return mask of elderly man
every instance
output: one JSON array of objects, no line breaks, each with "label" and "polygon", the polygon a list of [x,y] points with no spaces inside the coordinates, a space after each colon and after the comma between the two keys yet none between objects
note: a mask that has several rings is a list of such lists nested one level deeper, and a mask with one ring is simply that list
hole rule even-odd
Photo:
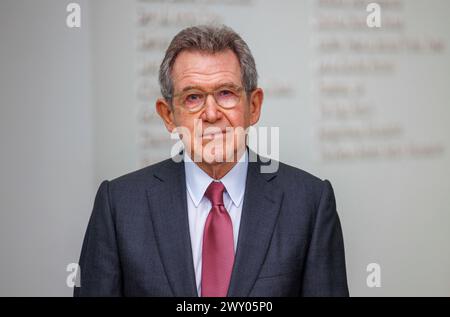
[{"label": "elderly man", "polygon": [[257,73],[254,59],[247,45],[237,33],[227,27],[198,26],[184,29],[174,37],[167,50],[161,66],[159,75],[162,97],[156,101],[156,109],[169,131],[179,133],[184,149],[177,160],[172,158],[100,185],[83,244],[80,261],[81,286],[74,289],[75,296],[233,296],[348,296],[342,233],[331,184],[296,168],[277,162],[276,168],[268,172],[261,171],[265,161],[246,147],[246,135],[249,127],[257,123],[260,116],[264,90],[257,87]]}]

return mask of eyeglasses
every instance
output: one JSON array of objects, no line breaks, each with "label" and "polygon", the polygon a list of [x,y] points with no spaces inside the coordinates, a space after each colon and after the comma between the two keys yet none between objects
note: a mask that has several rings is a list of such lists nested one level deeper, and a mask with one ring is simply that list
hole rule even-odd
[{"label": "eyeglasses", "polygon": [[226,85],[218,88],[212,91],[207,92],[199,89],[190,89],[173,95],[174,100],[176,104],[182,107],[189,112],[193,113],[197,112],[201,110],[205,107],[207,97],[211,94],[217,104],[221,107],[225,109],[229,109],[233,108],[239,104],[242,95],[243,87],[234,86]]}]

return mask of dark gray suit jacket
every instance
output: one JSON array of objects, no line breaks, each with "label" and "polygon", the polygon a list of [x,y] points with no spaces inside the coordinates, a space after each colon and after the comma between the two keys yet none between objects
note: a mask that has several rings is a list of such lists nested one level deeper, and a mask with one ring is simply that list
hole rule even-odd
[{"label": "dark gray suit jacket", "polygon": [[[169,159],[110,181],[105,181],[100,185],[83,243],[80,260],[81,287],[75,287],[74,296],[197,296],[188,222],[184,164]],[[258,156],[258,161],[249,163],[236,255],[228,295],[232,297],[251,296],[348,296],[342,231],[336,208],[333,190],[329,181],[323,181],[302,170],[280,163],[277,171],[273,173],[259,173],[262,163]]]}]

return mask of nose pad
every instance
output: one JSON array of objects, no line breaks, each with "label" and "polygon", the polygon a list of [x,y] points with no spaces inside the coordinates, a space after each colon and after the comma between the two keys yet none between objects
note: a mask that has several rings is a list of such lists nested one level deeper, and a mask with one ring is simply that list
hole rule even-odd
[{"label": "nose pad", "polygon": [[216,101],[213,95],[209,95],[206,97],[205,104],[204,114],[205,116],[207,121],[213,122],[220,118],[220,115],[219,106]]},{"label": "nose pad", "polygon": [[215,105],[213,106],[218,107],[218,105],[213,95],[212,94],[208,94],[206,97],[205,104],[205,108],[207,108],[211,105]]}]

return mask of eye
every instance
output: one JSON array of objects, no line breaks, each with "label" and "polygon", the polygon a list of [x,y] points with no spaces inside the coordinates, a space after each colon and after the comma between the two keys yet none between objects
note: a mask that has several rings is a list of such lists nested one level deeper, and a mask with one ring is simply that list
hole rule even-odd
[{"label": "eye", "polygon": [[191,93],[193,94],[188,94],[185,98],[185,102],[188,104],[198,103],[198,102],[202,101],[203,97],[201,94],[197,94]]},{"label": "eye", "polygon": [[219,91],[219,96],[222,97],[230,97],[235,95],[236,94],[232,91],[228,89],[224,89]]}]

